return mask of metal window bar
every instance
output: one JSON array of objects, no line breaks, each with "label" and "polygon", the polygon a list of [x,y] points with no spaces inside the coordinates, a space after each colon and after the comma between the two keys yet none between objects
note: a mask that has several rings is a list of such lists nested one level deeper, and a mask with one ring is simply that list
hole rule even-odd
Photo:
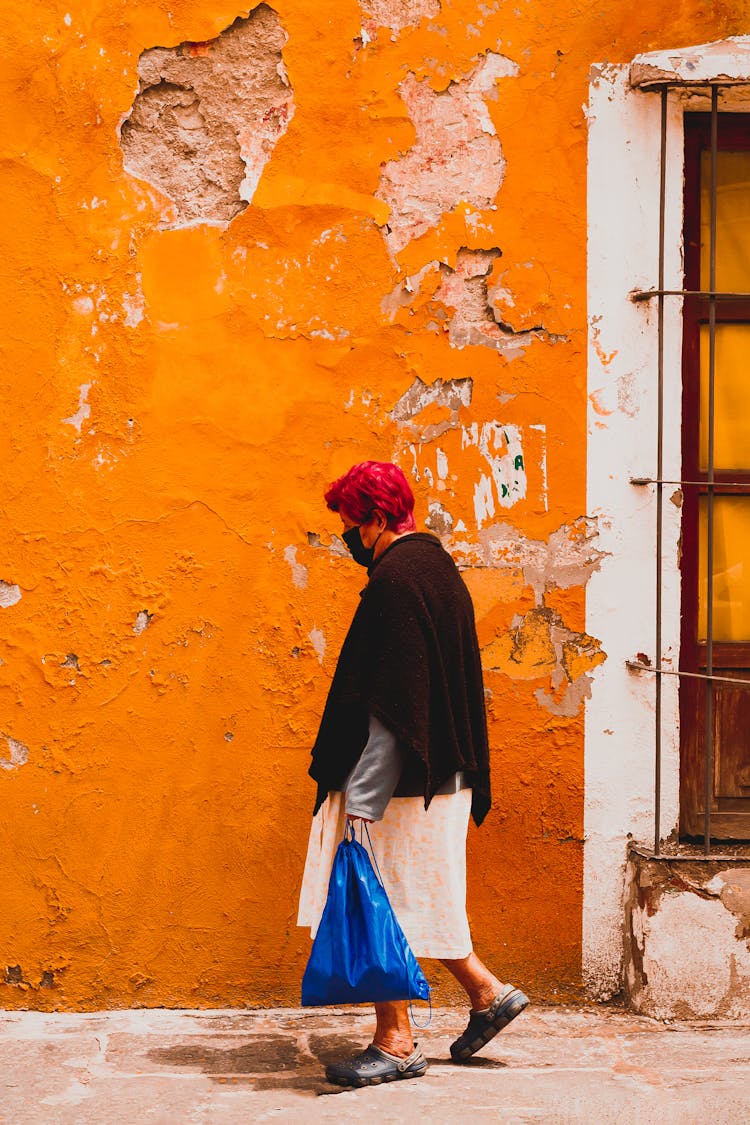
[{"label": "metal window bar", "polygon": [[[711,856],[711,808],[714,759],[713,728],[714,683],[729,682],[737,686],[750,686],[750,681],[715,675],[713,667],[713,550],[715,467],[714,463],[715,443],[714,423],[715,387],[716,302],[729,299],[750,299],[750,293],[717,292],[716,285],[717,164],[718,138],[718,102],[721,82],[698,84],[711,92],[710,143],[709,286],[707,290],[665,289],[665,226],[668,93],[670,89],[696,88],[691,83],[666,83],[660,87],[661,109],[658,274],[658,285],[656,289],[632,291],[632,301],[657,300],[657,470],[654,477],[630,478],[635,486],[656,485],[656,575],[655,638],[656,658],[654,666],[635,661],[625,662],[632,670],[651,673],[655,676],[654,856],[661,855],[662,692],[662,675],[671,675],[702,680],[705,684],[705,756],[703,846],[705,855]],[[664,668],[662,664],[663,520],[663,488],[667,485],[686,487],[700,486],[707,489],[706,674]],[[708,437],[707,475],[705,481],[665,480],[663,472],[664,371],[664,313],[666,297],[707,299],[709,306],[708,395],[707,433]],[[750,481],[724,483],[725,487],[750,490]]]},{"label": "metal window bar", "polygon": [[[711,815],[713,760],[713,710],[714,696],[713,669],[713,558],[714,506],[714,468],[715,436],[714,432],[716,301],[715,296],[709,296],[708,418],[707,423],[708,451],[707,462],[707,527],[706,531],[707,549],[706,594],[707,631],[705,701],[705,779],[704,802],[704,852],[708,855],[711,850]],[[718,136],[718,85],[711,88],[711,115],[709,272],[709,290],[715,294],[716,287],[717,160]]]},{"label": "metal window bar", "polygon": [[[658,314],[657,465],[656,480],[663,479],[664,352],[664,313],[665,227],[667,128],[667,106],[668,90],[664,86],[661,91],[660,181],[659,192],[658,294],[657,301]],[[656,617],[655,630],[656,668],[655,692],[654,849],[656,856],[660,851],[662,738],[662,581],[663,529],[663,485],[658,484],[656,503]]]}]

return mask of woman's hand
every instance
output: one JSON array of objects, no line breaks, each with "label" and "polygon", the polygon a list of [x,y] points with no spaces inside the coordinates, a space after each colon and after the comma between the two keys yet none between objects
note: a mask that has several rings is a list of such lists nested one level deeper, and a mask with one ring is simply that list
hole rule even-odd
[{"label": "woman's hand", "polygon": [[360,817],[356,815],[347,813],[347,820],[351,822],[361,821],[366,824],[374,823],[373,821],[363,817]]}]

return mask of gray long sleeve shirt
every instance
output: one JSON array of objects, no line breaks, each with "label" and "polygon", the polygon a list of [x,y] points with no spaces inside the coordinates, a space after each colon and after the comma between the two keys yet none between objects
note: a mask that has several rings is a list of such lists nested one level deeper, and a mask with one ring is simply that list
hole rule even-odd
[{"label": "gray long sleeve shirt", "polygon": [[[374,716],[370,714],[368,741],[359,760],[344,784],[346,814],[372,821],[382,820],[385,810],[397,787],[404,767],[405,757],[394,735]],[[453,775],[438,791],[439,795],[454,793],[466,787],[463,772]]]}]

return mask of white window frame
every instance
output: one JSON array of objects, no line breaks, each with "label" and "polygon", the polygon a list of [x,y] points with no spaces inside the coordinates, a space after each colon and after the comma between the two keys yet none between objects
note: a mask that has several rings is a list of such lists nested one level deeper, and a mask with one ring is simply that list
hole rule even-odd
[{"label": "white window frame", "polygon": [[[656,487],[632,485],[632,478],[656,478],[658,326],[656,301],[633,302],[631,292],[658,288],[660,189],[661,95],[652,89],[669,81],[697,83],[719,80],[738,83],[721,109],[749,110],[750,35],[720,43],[645,55],[624,66],[605,64],[593,67],[588,108],[588,382],[587,513],[599,522],[599,547],[607,555],[587,586],[586,630],[601,640],[608,659],[597,669],[585,720],[585,829],[583,931],[583,976],[589,995],[606,1000],[620,990],[623,942],[623,883],[628,841],[653,843],[655,808],[655,676],[629,670],[626,663],[642,656],[670,671],[679,667],[680,617],[679,543],[681,520],[679,487],[665,488],[663,509],[662,654],[655,652],[656,528]],[[684,112],[709,107],[706,89],[668,91],[664,231],[664,289],[683,288],[683,232]],[[682,328],[680,298],[665,298],[663,328],[663,479],[679,481],[681,468]],[[662,676],[661,839],[677,831],[679,819],[679,713],[677,676]]]}]

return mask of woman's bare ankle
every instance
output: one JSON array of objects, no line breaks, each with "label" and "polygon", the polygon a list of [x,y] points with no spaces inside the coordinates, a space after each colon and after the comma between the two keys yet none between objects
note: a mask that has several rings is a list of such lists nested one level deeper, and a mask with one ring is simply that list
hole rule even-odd
[{"label": "woman's bare ankle", "polygon": [[504,986],[498,979],[493,976],[491,978],[469,991],[469,998],[473,1009],[477,1011],[483,1010],[491,1006],[502,990]]},{"label": "woman's bare ankle", "polygon": [[412,1039],[406,1039],[401,1036],[390,1035],[386,1034],[380,1036],[376,1035],[372,1042],[375,1046],[389,1054],[399,1058],[406,1058],[414,1051],[414,1045]]}]

